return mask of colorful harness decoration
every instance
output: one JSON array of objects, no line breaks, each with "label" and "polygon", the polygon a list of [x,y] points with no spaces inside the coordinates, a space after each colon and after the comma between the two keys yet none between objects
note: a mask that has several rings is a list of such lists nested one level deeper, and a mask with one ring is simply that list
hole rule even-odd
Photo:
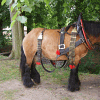
[{"label": "colorful harness decoration", "polygon": [[[74,63],[75,59],[75,48],[81,44],[84,43],[87,47],[88,49],[92,50],[93,48],[93,47],[86,33],[85,32],[82,19],[82,15],[80,14],[78,18],[78,20],[76,24],[71,24],[73,25],[72,26],[74,25],[74,29],[72,31],[70,35],[71,35],[70,46],[66,48],[65,47],[64,41],[65,33],[70,34],[66,31],[65,32],[65,28],[65,27],[62,28],[60,32],[60,45],[58,45],[59,49],[59,50],[56,51],[57,56],[56,59],[61,56],[63,55],[67,55],[65,56],[67,57],[69,61],[69,65],[70,69],[76,68],[75,67]],[[40,65],[41,64],[45,71],[50,72],[48,73],[54,72],[55,68],[53,71],[50,71],[45,68],[41,59],[41,54],[42,56],[41,52],[42,52],[41,46],[43,37],[43,32],[46,30],[44,29],[41,33],[38,38],[38,45],[37,49],[38,47],[37,54],[38,59],[36,63],[38,65]],[[56,63],[50,60],[51,64],[56,68]],[[77,42],[76,39],[76,35],[79,35],[80,37],[80,38]],[[63,65],[61,67],[65,66],[67,63],[67,61],[64,61]],[[69,52],[69,55],[66,54]],[[68,29],[66,29],[67,31],[69,28],[68,26]]]}]

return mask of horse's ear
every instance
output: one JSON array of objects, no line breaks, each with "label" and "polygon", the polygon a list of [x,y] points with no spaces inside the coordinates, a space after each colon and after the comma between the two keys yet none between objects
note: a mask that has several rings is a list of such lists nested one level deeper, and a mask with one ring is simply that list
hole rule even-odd
[{"label": "horse's ear", "polygon": [[82,18],[82,13],[80,13],[78,17],[77,25],[79,26],[80,24],[80,20],[84,18]]},{"label": "horse's ear", "polygon": [[78,20],[83,19],[82,16],[82,12],[81,12],[78,17]]}]

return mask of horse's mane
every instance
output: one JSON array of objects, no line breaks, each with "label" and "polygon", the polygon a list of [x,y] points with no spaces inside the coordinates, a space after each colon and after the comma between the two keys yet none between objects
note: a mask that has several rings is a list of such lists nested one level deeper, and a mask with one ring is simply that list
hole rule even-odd
[{"label": "horse's mane", "polygon": [[[87,31],[89,35],[94,35],[92,36],[98,37],[100,34],[100,22],[90,21],[83,21],[84,26],[86,33]],[[67,32],[68,30],[71,26],[75,27],[76,23],[76,22],[72,24],[67,26],[66,29]]]},{"label": "horse's mane", "polygon": [[89,35],[94,35],[92,36],[98,37],[100,34],[100,22],[88,21],[83,21],[84,27],[86,31],[86,33],[87,31]]}]

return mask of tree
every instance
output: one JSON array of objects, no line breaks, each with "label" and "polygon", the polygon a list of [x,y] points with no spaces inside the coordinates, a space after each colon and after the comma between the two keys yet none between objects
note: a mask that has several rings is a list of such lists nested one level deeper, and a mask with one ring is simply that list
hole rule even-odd
[{"label": "tree", "polygon": [[[22,22],[16,21],[15,21],[13,26],[12,27],[12,51],[9,57],[12,58],[13,57],[18,59],[19,57],[20,59],[21,51],[20,53],[21,49],[22,42],[24,35],[23,27],[21,23]],[[11,22],[13,22],[14,15],[16,15],[16,11],[15,8],[12,12],[10,11],[10,14]],[[12,2],[9,6],[10,10],[11,9],[11,7],[13,3]]]},{"label": "tree", "polygon": [[[15,20],[16,17],[17,17],[18,13],[14,8],[13,11],[10,10],[10,18],[11,18],[11,23],[13,24],[11,26],[12,26],[12,51],[10,55],[9,58],[12,58],[13,57],[13,58],[20,58],[20,56],[21,54],[20,54],[21,48],[20,48],[22,43],[22,40],[24,36],[24,33],[23,33],[23,27],[22,27],[22,24],[18,21]],[[9,9],[11,9],[12,5],[14,4],[14,1],[13,0],[10,0],[10,1],[9,0],[6,2],[7,5],[9,5]],[[3,4],[3,1],[2,1]],[[9,2],[8,2],[9,1]]]}]

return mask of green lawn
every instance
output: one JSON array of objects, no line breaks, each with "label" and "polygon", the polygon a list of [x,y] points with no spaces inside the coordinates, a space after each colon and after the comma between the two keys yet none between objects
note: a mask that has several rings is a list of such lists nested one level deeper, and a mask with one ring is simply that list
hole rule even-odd
[{"label": "green lawn", "polygon": [[[93,74],[99,74],[100,76],[100,53],[92,51],[90,51],[87,55],[87,56],[82,59],[81,58],[81,63],[79,67],[79,75],[81,76],[88,75],[92,73]],[[18,60],[1,60],[0,63],[0,83],[6,81],[6,80],[15,79],[21,80],[21,78],[19,66],[20,61]],[[51,73],[48,73],[44,71],[41,65],[40,65],[36,67],[40,74],[42,78],[42,79],[46,80],[44,79],[48,80],[49,78],[50,80],[59,84],[66,84],[66,80],[68,79],[70,73],[70,69],[68,67],[60,69],[57,68],[55,71],[56,72]],[[0,55],[0,59],[3,59],[7,57],[1,56]]]}]

